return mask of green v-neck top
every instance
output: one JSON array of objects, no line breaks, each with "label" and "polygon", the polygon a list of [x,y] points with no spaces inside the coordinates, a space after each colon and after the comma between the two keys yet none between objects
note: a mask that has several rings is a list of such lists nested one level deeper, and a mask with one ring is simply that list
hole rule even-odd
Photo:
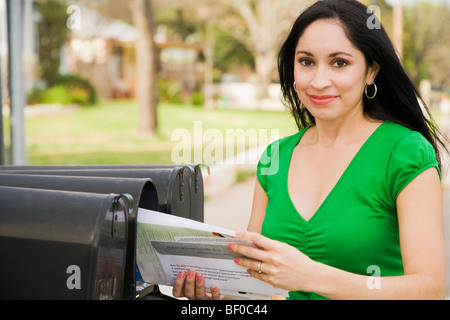
[{"label": "green v-neck top", "polygon": [[[307,221],[299,214],[300,208],[295,207],[288,192],[287,178],[293,151],[308,128],[303,129],[293,135],[280,139],[269,145],[261,157],[257,169],[257,177],[268,198],[265,216],[261,232],[264,236],[289,244],[305,254],[313,260],[350,272],[363,275],[394,276],[404,274],[399,239],[399,230],[396,207],[396,198],[404,187],[422,172],[434,166],[440,175],[439,167],[433,147],[421,134],[391,122],[383,122],[366,141],[352,160],[332,190],[312,217]],[[310,292],[295,291],[289,293],[289,299],[326,299],[320,295]]]}]

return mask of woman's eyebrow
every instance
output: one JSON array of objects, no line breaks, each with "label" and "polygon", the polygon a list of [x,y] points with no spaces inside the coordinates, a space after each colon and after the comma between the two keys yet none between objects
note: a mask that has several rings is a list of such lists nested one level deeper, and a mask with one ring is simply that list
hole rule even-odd
[{"label": "woman's eyebrow", "polygon": [[[349,53],[341,51],[336,52],[332,53],[328,56],[332,58],[341,55],[345,55],[351,57],[353,56]],[[300,50],[296,52],[296,55],[303,54],[307,56],[313,57],[314,56],[311,52]]]},{"label": "woman's eyebrow", "polygon": [[305,51],[300,50],[296,52],[296,55],[302,54],[312,57],[313,55],[312,53]]},{"label": "woman's eyebrow", "polygon": [[341,51],[339,51],[337,52],[332,53],[328,56],[331,57],[335,57],[341,55],[345,55],[351,57],[353,56],[349,53]]}]

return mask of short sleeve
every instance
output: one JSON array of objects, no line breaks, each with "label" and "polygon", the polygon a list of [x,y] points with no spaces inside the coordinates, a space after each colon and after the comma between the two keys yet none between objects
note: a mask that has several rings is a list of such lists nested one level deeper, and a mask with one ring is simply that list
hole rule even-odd
[{"label": "short sleeve", "polygon": [[260,158],[257,167],[257,178],[264,191],[267,192],[267,183],[268,177],[277,173],[279,169],[279,146],[280,140],[276,140],[276,141],[272,143],[265,149]]},{"label": "short sleeve", "polygon": [[398,141],[393,149],[389,163],[387,180],[394,200],[395,200],[403,189],[416,177],[429,168],[436,167],[440,176],[440,170],[435,151],[431,143],[427,140],[418,132],[412,131]]}]

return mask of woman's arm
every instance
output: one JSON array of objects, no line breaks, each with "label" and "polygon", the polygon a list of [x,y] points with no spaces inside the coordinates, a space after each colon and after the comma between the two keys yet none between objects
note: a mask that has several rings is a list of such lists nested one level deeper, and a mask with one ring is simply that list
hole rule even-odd
[{"label": "woman's arm", "polygon": [[[379,277],[379,286],[371,286],[373,278],[344,271],[313,261],[305,255],[294,248],[285,244],[268,239],[256,233],[244,232],[240,236],[254,242],[258,246],[265,249],[259,249],[237,245],[229,247],[234,251],[251,258],[249,259],[242,258],[235,260],[238,264],[248,268],[251,275],[277,287],[293,291],[300,290],[311,291],[332,299],[443,299],[445,295],[445,256],[442,214],[442,190],[436,169],[430,169],[421,174],[404,188],[397,200],[400,235],[400,242],[405,275],[393,277]],[[262,261],[261,269],[262,273],[258,273],[258,261]]]},{"label": "woman's arm", "polygon": [[268,199],[264,190],[261,186],[258,180],[256,179],[253,198],[253,202],[251,214],[250,219],[247,230],[252,232],[261,233],[262,225],[265,217],[265,213],[267,205]]}]

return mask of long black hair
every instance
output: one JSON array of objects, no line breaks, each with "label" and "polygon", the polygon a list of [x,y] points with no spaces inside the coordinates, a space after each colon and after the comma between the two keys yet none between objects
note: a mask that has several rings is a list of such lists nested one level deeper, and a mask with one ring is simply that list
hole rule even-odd
[{"label": "long black hair", "polygon": [[315,119],[307,109],[303,107],[293,86],[294,78],[295,49],[301,36],[307,27],[313,22],[320,19],[331,19],[339,21],[352,44],[363,53],[368,67],[375,62],[379,63],[380,69],[375,79],[378,90],[375,99],[368,99],[363,95],[363,113],[373,119],[394,122],[419,132],[432,144],[436,152],[437,158],[440,164],[440,154],[438,144],[445,146],[439,137],[440,133],[428,109],[416,87],[406,73],[390,39],[381,23],[374,15],[365,5],[355,0],[322,0],[315,3],[304,11],[296,20],[278,56],[278,68],[283,98],[286,105],[290,110],[299,129],[315,124]]}]

